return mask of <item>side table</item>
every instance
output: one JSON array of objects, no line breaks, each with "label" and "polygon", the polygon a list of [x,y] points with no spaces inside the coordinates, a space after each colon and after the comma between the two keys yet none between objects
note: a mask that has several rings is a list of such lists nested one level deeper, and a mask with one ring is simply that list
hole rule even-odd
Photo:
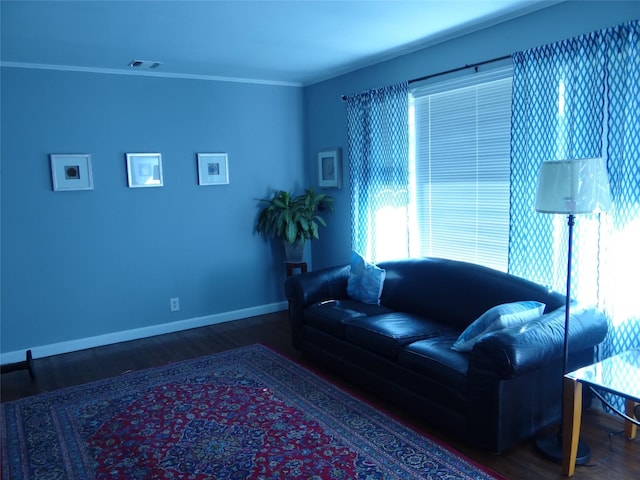
[{"label": "side table", "polygon": [[582,388],[583,384],[591,388],[594,394],[603,401],[604,400],[597,390],[602,390],[623,397],[625,401],[625,412],[614,411],[625,419],[625,434],[627,438],[632,439],[636,436],[638,421],[636,414],[637,408],[640,401],[640,350],[632,350],[611,357],[604,360],[568,373],[564,377],[563,443],[563,458],[562,473],[567,476],[574,476],[581,421],[582,407]]},{"label": "side table", "polygon": [[287,277],[289,277],[293,275],[294,268],[295,269],[299,269],[301,274],[302,273],[306,273],[307,271],[307,262],[286,262],[286,267]]}]

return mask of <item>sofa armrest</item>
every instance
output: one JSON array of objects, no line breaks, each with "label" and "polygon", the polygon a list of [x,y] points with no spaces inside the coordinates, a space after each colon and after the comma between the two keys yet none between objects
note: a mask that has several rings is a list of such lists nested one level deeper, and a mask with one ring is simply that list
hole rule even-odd
[{"label": "sofa armrest", "polygon": [[347,298],[347,284],[350,273],[350,265],[345,266],[333,267],[290,277],[285,281],[285,291],[289,307],[289,314],[292,336],[293,347],[300,348],[302,340],[302,331],[304,320],[303,313],[305,308],[315,303],[327,300]]},{"label": "sofa armrest", "polygon": [[[470,375],[479,373],[505,379],[521,376],[552,362],[562,363],[564,355],[564,334],[565,308],[561,307],[523,325],[505,329],[486,336],[476,344],[470,355],[469,371]],[[569,355],[570,359],[573,352],[581,352],[592,349],[604,339],[608,329],[606,317],[598,310],[591,306],[572,305],[570,310],[569,329]],[[573,369],[570,360],[569,367]]]},{"label": "sofa armrest", "polygon": [[350,266],[340,266],[338,267],[332,267],[321,270],[309,272],[302,275],[296,275],[288,278],[285,283],[285,289],[287,300],[298,304],[303,308],[315,303],[325,300],[347,298],[347,283],[350,272]]}]

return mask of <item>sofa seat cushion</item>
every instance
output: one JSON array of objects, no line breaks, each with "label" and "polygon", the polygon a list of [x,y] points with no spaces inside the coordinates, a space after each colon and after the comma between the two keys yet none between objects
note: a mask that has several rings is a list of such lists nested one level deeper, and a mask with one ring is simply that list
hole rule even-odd
[{"label": "sofa seat cushion", "polygon": [[391,312],[388,308],[370,304],[366,304],[355,300],[347,299],[341,300],[330,300],[316,303],[304,310],[304,319],[305,323],[318,329],[335,336],[344,337],[344,325],[355,318],[383,314]]},{"label": "sofa seat cushion", "polygon": [[428,377],[460,392],[467,392],[467,386],[469,363],[469,354],[455,351],[451,349],[458,336],[454,331],[437,337],[420,340],[412,343],[404,347],[398,356],[398,363],[423,374]]},{"label": "sofa seat cushion", "polygon": [[445,327],[441,324],[417,315],[400,312],[392,312],[379,315],[354,318],[345,324],[345,338],[349,341],[392,359],[396,359],[399,352],[403,346],[421,339],[441,335]]}]

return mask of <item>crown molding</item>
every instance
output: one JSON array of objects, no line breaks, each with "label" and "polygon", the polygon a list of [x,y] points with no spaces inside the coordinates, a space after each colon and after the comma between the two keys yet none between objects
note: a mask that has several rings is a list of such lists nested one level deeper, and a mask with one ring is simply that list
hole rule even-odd
[{"label": "crown molding", "polygon": [[168,72],[146,71],[138,71],[114,69],[46,64],[1,61],[0,62],[0,67],[48,70],[103,74],[114,75],[142,76],[163,78],[197,80],[236,83],[243,83],[275,86],[296,87],[304,87],[302,83],[233,77],[172,73]]}]

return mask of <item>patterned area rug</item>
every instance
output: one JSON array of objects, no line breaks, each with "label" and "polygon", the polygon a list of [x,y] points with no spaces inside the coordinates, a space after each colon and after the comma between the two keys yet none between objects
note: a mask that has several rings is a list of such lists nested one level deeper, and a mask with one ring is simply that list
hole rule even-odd
[{"label": "patterned area rug", "polygon": [[218,354],[127,374],[114,378],[43,394],[2,405],[0,416],[2,428],[2,479],[361,479],[492,479],[499,478],[445,447],[415,432],[339,389],[300,366],[259,344]]}]

